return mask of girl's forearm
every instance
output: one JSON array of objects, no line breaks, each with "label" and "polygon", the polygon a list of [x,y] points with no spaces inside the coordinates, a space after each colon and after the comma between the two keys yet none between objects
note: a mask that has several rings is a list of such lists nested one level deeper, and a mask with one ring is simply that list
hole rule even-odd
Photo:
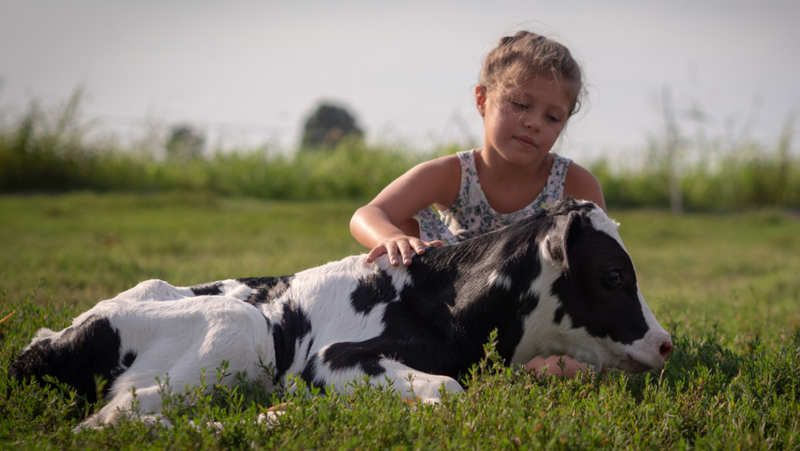
[{"label": "girl's forearm", "polygon": [[407,235],[405,231],[394,225],[385,213],[379,208],[371,205],[367,205],[358,209],[353,216],[350,222],[350,227],[351,233],[356,240],[368,249],[372,249],[388,237]]}]

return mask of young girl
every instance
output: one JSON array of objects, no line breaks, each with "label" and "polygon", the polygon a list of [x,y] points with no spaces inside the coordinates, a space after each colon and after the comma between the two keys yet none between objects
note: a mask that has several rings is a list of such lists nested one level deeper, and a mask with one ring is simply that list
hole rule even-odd
[{"label": "young girl", "polygon": [[[386,253],[392,265],[411,264],[413,253],[422,254],[426,247],[453,244],[503,227],[533,214],[565,196],[589,200],[605,209],[602,190],[596,178],[586,169],[550,151],[569,119],[579,108],[583,87],[581,70],[567,48],[556,41],[523,30],[512,37],[504,37],[485,59],[475,94],[476,108],[484,119],[484,144],[482,148],[462,152],[419,164],[390,184],[370,203],[356,211],[350,225],[353,236],[370,250],[367,263]],[[547,365],[549,373],[562,373],[557,364],[562,357],[566,365],[562,375],[571,377],[585,365],[566,357],[553,356],[547,359],[537,357],[526,366],[531,370],[540,371]],[[441,220],[431,208],[431,204],[441,212]]]}]

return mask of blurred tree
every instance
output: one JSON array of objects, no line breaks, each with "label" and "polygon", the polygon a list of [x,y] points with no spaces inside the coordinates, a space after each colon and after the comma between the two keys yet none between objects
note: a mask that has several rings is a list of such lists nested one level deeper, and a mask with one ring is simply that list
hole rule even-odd
[{"label": "blurred tree", "polygon": [[170,132],[170,137],[166,144],[167,158],[174,161],[186,161],[203,158],[205,139],[202,132],[198,131],[187,125],[179,125],[173,127]]},{"label": "blurred tree", "polygon": [[303,138],[301,145],[301,149],[313,150],[320,149],[325,149],[329,150],[335,148],[340,142],[346,138],[362,138],[363,133],[357,124],[355,119],[345,108],[325,103],[321,103],[316,110],[305,122]]}]

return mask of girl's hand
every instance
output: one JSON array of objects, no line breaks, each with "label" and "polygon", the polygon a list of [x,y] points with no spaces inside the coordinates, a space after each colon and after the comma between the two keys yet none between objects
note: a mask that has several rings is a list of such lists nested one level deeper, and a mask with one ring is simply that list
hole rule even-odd
[{"label": "girl's hand", "polygon": [[552,356],[545,358],[538,356],[525,365],[527,370],[538,376],[543,373],[552,376],[562,377],[568,379],[574,378],[579,371],[585,371],[588,364],[580,362],[567,356]]},{"label": "girl's hand", "polygon": [[371,250],[366,259],[366,263],[372,263],[380,256],[384,254],[388,255],[391,266],[398,266],[400,262],[398,257],[402,258],[403,264],[407,266],[411,264],[414,253],[420,255],[424,253],[427,247],[439,247],[443,246],[443,242],[438,240],[427,242],[415,237],[404,235],[398,235],[383,240],[375,247]]}]

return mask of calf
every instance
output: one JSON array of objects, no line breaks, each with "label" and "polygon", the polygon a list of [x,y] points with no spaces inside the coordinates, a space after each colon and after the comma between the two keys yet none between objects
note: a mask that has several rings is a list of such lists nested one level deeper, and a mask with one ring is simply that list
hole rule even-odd
[{"label": "calf", "polygon": [[[189,287],[175,287],[157,279],[144,282],[74,318],[73,325],[59,332],[41,329],[11,367],[10,376],[16,379],[49,375],[69,385],[93,402],[95,394],[95,374],[104,377],[107,405],[83,423],[96,428],[130,412],[134,386],[140,411],[158,413],[161,403],[157,379],[169,375],[171,386],[199,385],[202,369],[211,370],[227,359],[230,371],[245,371],[250,380],[260,379],[268,390],[292,374],[318,387],[332,385],[342,391],[348,381],[371,375],[372,384],[389,381],[405,396],[435,402],[442,386],[451,393],[463,390],[457,379],[483,357],[482,346],[492,330],[497,329],[497,349],[507,364],[524,364],[537,355],[566,355],[598,367],[612,367],[635,373],[663,365],[672,347],[670,338],[655,319],[639,291],[633,265],[617,233],[617,225],[594,204],[566,199],[550,209],[506,228],[450,247],[430,248],[409,266],[391,267],[385,256],[368,265],[363,254],[287,276],[228,280]],[[276,373],[269,377],[259,365],[273,365]]]}]

